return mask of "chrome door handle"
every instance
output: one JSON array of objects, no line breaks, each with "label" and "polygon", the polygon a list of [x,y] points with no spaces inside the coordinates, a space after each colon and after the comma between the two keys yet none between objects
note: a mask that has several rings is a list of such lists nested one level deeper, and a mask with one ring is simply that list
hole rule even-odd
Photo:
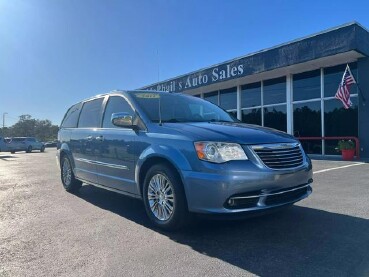
[{"label": "chrome door handle", "polygon": [[103,141],[104,139],[104,137],[102,136],[97,136],[95,139],[98,141]]}]

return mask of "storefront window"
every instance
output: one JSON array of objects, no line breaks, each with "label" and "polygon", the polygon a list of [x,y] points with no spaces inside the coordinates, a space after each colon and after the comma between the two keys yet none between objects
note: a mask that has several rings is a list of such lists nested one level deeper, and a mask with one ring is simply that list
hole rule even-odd
[{"label": "storefront window", "polygon": [[[324,96],[327,97],[334,97],[337,91],[339,85],[342,79],[344,72],[346,68],[346,64],[341,65],[327,68],[324,69]],[[349,65],[350,69],[355,79],[357,79],[357,65],[356,63],[352,63],[350,64]],[[350,93],[352,94],[356,94],[357,92],[357,86],[355,85],[351,85]]]},{"label": "storefront window", "polygon": [[259,106],[261,105],[261,84],[262,83],[258,82],[257,83],[247,84],[242,86],[241,89],[241,107],[244,108]]},{"label": "storefront window", "polygon": [[[358,101],[357,97],[351,97],[351,101],[353,102],[353,106],[349,109],[345,109],[340,101],[336,99],[326,100],[324,102],[324,118],[325,136],[353,136],[358,137]],[[337,145],[338,141],[334,141],[327,140],[325,143],[325,153],[329,155],[339,154],[335,149]]]},{"label": "storefront window", "polygon": [[242,110],[242,122],[250,124],[262,125],[261,116],[261,109],[259,108],[255,108],[253,109],[248,109]]},{"label": "storefront window", "polygon": [[235,119],[237,119],[237,111],[235,110],[231,111],[228,111],[228,115],[229,114]]},{"label": "storefront window", "polygon": [[286,103],[286,77],[281,77],[283,78],[278,78],[264,81],[263,84],[263,89],[264,105],[283,103]]},{"label": "storefront window", "polygon": [[279,106],[265,107],[264,110],[264,126],[276,129],[287,132],[287,118],[286,105],[277,105]]},{"label": "storefront window", "polygon": [[212,92],[204,94],[204,99],[214,104],[218,105],[218,91],[214,91],[216,92]]},{"label": "storefront window", "polygon": [[[321,137],[321,101],[315,101],[307,103],[297,104],[293,105],[294,110],[293,114],[294,130],[294,135],[298,137]],[[309,154],[322,154],[321,141],[302,141],[303,149]]]},{"label": "storefront window", "polygon": [[293,100],[296,101],[306,100],[318,98],[321,98],[321,89],[320,84],[321,80],[320,75],[320,70],[313,70],[315,71],[311,71],[293,75]]},{"label": "storefront window", "polygon": [[233,88],[222,90],[220,92],[220,106],[224,109],[226,110],[237,109],[237,87],[233,87]]}]

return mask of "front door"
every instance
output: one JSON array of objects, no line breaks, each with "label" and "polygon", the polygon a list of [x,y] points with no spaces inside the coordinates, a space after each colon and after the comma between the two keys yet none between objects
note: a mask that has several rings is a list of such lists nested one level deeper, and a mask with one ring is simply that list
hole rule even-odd
[{"label": "front door", "polygon": [[126,112],[133,116],[134,113],[131,107],[126,100],[121,96],[110,96],[106,105],[105,111],[103,119],[102,128],[98,132],[96,137],[99,142],[97,156],[98,164],[97,162],[98,180],[99,184],[110,187],[130,193],[135,194],[137,193],[135,182],[135,166],[136,160],[135,151],[136,133],[133,129],[114,126],[111,122],[111,116],[113,113]]}]

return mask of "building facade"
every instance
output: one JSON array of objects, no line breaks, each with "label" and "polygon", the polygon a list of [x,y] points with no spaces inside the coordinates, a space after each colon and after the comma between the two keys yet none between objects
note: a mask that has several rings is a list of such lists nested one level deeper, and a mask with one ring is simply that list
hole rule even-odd
[{"label": "building facade", "polygon": [[[358,137],[360,142],[360,157],[369,158],[369,86],[369,32],[359,24],[355,22],[341,26],[307,37],[231,60],[142,88],[152,90],[180,92],[203,98],[216,104],[223,108],[243,122],[273,128],[284,131],[297,137],[317,137],[350,136]],[[348,63],[358,85],[353,84],[350,89],[351,94],[352,108],[344,109],[342,103],[334,97]],[[308,141],[302,140],[303,145],[307,153],[322,155],[337,155],[336,147],[337,141],[324,140]]]}]

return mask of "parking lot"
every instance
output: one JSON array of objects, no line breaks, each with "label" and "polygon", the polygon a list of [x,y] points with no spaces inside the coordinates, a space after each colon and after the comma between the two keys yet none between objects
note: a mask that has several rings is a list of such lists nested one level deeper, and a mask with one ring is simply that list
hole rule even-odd
[{"label": "parking lot", "polygon": [[47,149],[45,153],[0,153],[0,276],[255,276],[369,276],[369,164],[349,162],[313,160],[314,172],[313,194],[308,198],[283,211],[265,216],[237,221],[212,221],[199,219],[182,231],[170,233],[155,230],[149,225],[142,202],[85,184],[77,195],[65,192],[60,182],[59,171],[55,162],[56,149]]}]

